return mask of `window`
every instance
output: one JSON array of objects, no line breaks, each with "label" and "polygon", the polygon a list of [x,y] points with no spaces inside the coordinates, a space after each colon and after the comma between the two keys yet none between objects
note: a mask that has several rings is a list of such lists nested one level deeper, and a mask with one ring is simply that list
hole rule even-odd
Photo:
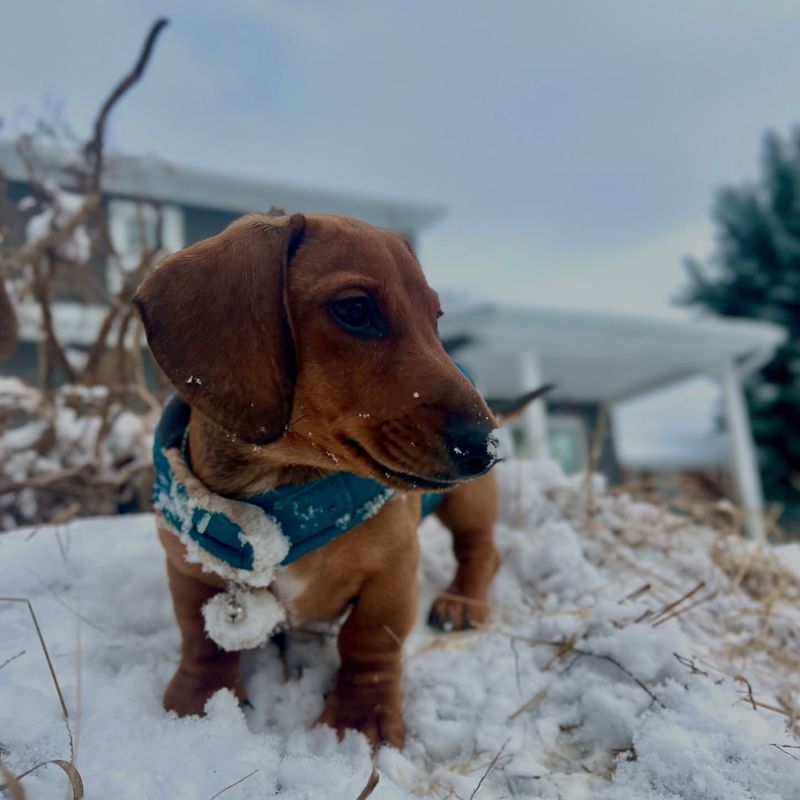
[{"label": "window", "polygon": [[559,463],[567,476],[585,470],[588,464],[588,436],[586,426],[583,418],[577,415],[567,414],[550,414],[548,418],[548,444],[550,456]]},{"label": "window", "polygon": [[162,247],[165,252],[172,252],[184,247],[184,222],[182,209],[173,205],[158,206],[151,203],[126,200],[112,200],[109,204],[109,225],[112,242],[119,258],[112,261],[107,270],[107,288],[115,294],[122,287],[123,273],[134,269],[139,262],[144,247],[153,248],[156,243],[157,230],[160,213],[162,224]]}]

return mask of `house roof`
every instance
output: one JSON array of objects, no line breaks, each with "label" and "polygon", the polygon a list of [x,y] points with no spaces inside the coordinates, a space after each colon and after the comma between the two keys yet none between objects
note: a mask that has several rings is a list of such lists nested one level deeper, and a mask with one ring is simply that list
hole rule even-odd
[{"label": "house roof", "polygon": [[[242,213],[267,209],[274,205],[291,213],[296,211],[334,213],[357,217],[379,227],[388,228],[411,234],[422,231],[440,219],[446,213],[443,206],[367,196],[356,193],[319,189],[243,176],[236,176],[174,164],[152,156],[139,157],[119,155],[108,155],[103,187],[108,195],[152,199],[162,202]],[[61,169],[69,163],[69,153],[54,147],[36,146],[37,157],[46,171],[56,171],[64,188],[71,188],[75,180]],[[13,142],[0,141],[0,165],[10,180],[24,181],[28,179],[27,170]]]},{"label": "house roof", "polygon": [[783,329],[770,323],[736,319],[672,320],[608,313],[484,303],[447,310],[439,324],[444,338],[465,334],[472,338],[473,344],[459,351],[458,358],[476,370],[479,378],[491,387],[491,392],[511,392],[520,390],[520,355],[531,354],[538,357],[541,380],[557,384],[551,397],[562,401],[614,403],[698,374],[716,373],[726,364],[734,362],[743,374],[751,373],[769,360],[786,335]]}]

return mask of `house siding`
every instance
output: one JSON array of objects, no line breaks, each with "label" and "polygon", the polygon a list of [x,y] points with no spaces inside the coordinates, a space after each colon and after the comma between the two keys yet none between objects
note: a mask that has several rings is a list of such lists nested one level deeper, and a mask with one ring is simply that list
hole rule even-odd
[{"label": "house siding", "polygon": [[181,206],[184,216],[184,225],[185,245],[189,245],[220,233],[227,226],[241,215],[231,212],[193,206]]}]

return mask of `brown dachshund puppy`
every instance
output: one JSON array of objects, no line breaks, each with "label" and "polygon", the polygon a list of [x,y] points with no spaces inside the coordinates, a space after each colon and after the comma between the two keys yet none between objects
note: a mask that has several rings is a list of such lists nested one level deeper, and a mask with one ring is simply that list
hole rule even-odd
[{"label": "brown dachshund puppy", "polygon": [[[134,299],[157,362],[191,410],[186,451],[192,474],[217,495],[239,499],[340,471],[375,479],[397,491],[379,512],[340,537],[282,568],[271,587],[291,625],[336,620],[349,610],[338,638],[341,664],[336,683],[328,695],[321,721],[341,731],[349,727],[363,731],[373,744],[383,741],[401,748],[404,739],[400,692],[402,643],[415,621],[421,490],[448,493],[436,512],[453,534],[458,569],[452,584],[431,610],[433,623],[459,629],[483,621],[486,591],[499,561],[492,539],[498,494],[489,470],[494,462],[491,434],[497,423],[485,402],[444,351],[438,335],[439,298],[426,281],[413,251],[401,236],[346,217],[298,214],[289,217],[245,216],[214,237],[170,256],[145,281]],[[167,555],[169,585],[182,638],[181,661],[164,697],[165,707],[181,715],[202,713],[207,699],[226,686],[240,694],[237,653],[223,651],[206,636],[200,609],[226,582],[186,559],[186,547],[159,515],[159,534]]]}]

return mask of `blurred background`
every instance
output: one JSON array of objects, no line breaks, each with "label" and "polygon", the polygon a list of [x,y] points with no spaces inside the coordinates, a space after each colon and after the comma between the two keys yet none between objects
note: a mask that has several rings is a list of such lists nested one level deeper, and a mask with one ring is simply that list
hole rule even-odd
[{"label": "blurred background", "polygon": [[[413,241],[430,282],[443,296],[442,335],[488,396],[508,396],[547,381],[557,384],[547,403],[534,406],[515,426],[509,446],[521,455],[551,455],[570,473],[598,467],[610,482],[702,501],[728,498],[742,509],[749,532],[800,531],[800,136],[794,126],[800,119],[800,6],[790,0],[647,3],[617,0],[601,2],[290,2],[239,0],[226,3],[34,2],[5,10],[0,68],[7,78],[0,104],[0,271],[6,288],[0,302],[0,528],[147,506],[149,436],[167,390],[148,357],[128,303],[137,283],[164,253],[216,233],[243,212],[269,210],[342,212],[403,233]],[[163,14],[171,24],[150,29]]]}]

